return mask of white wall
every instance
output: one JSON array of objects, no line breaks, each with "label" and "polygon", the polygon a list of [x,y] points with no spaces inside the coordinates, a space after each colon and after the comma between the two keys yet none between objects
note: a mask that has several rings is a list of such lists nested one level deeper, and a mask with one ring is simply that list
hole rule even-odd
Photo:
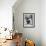
[{"label": "white wall", "polygon": [[16,1],[17,0],[0,0],[0,27],[6,27],[10,29],[12,28],[12,7]]},{"label": "white wall", "polygon": [[[36,46],[41,46],[41,26],[40,28],[41,21],[40,23],[41,19],[40,21],[41,17],[40,19],[41,13],[41,1],[39,0],[24,0],[16,7],[16,5],[14,5],[15,7],[13,7],[14,16],[15,22],[15,29],[19,31],[17,32],[22,32],[23,33],[23,37],[26,38],[30,39],[35,41]],[[35,13],[35,28],[24,28],[23,25],[23,13]],[[17,3],[16,2],[16,4],[17,4]]]},{"label": "white wall", "polygon": [[42,0],[41,3],[41,25],[40,23],[41,27],[41,34],[42,42],[42,46],[46,46],[46,0]]}]

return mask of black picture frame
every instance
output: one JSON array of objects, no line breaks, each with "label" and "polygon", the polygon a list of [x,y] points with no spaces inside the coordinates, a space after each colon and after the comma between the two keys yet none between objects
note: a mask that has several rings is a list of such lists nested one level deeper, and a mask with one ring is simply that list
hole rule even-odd
[{"label": "black picture frame", "polygon": [[26,28],[34,28],[35,26],[35,13],[23,13],[23,27]]}]

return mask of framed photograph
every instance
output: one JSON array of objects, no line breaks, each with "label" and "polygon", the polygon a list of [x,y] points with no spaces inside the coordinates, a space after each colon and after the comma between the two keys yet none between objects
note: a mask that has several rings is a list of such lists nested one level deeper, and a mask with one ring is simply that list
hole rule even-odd
[{"label": "framed photograph", "polygon": [[35,13],[23,13],[23,27],[28,28],[29,27],[30,28],[34,28],[35,26]]}]

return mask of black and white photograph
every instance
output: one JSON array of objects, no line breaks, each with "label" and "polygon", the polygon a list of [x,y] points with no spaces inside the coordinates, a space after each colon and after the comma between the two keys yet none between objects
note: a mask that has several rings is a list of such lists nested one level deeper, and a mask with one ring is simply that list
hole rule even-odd
[{"label": "black and white photograph", "polygon": [[31,28],[35,27],[35,13],[23,13],[23,26],[26,27],[31,27]]}]

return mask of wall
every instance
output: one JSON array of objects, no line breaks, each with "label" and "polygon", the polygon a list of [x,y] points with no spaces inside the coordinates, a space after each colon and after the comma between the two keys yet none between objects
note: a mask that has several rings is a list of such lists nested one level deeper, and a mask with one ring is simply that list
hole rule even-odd
[{"label": "wall", "polygon": [[[28,39],[34,40],[36,45],[36,46],[41,46],[41,27],[40,26],[41,23],[39,22],[42,21],[40,20],[40,16],[41,16],[41,1],[40,0],[23,0],[18,6],[16,2],[16,5],[13,6],[14,19],[15,19],[14,25],[15,24],[15,30],[18,30],[18,32],[22,32],[23,33],[23,36],[25,40],[27,38]],[[23,27],[23,13],[35,13],[35,28],[25,28]],[[16,5],[17,5],[17,6]]]},{"label": "wall", "polygon": [[12,28],[12,8],[13,4],[17,1],[15,0],[0,0],[0,27],[6,27],[10,29]]},{"label": "wall", "polygon": [[41,3],[41,23],[40,21],[41,25],[40,23],[41,27],[41,36],[42,40],[41,38],[42,42],[42,46],[46,46],[46,0],[42,0]]}]

